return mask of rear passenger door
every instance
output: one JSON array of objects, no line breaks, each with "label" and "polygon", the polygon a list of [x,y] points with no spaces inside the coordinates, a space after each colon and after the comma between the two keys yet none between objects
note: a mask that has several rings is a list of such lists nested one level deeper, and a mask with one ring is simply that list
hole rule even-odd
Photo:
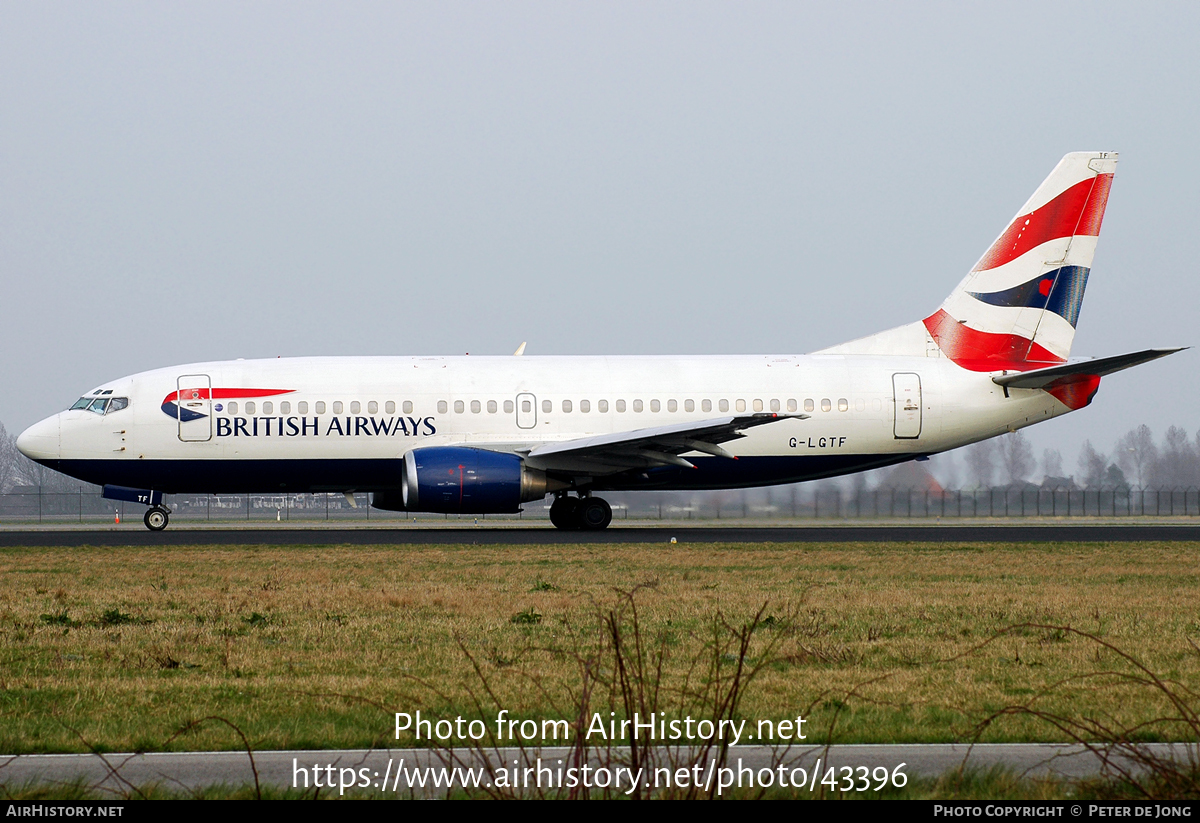
[{"label": "rear passenger door", "polygon": [[922,394],[920,376],[914,373],[895,373],[893,378],[895,418],[894,423],[894,435],[896,439],[918,439],[922,430]]}]

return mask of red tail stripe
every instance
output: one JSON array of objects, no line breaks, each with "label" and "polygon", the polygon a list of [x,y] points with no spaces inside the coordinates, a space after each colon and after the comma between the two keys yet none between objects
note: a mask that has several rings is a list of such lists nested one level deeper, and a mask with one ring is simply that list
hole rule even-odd
[{"label": "red tail stripe", "polygon": [[970,328],[959,322],[940,308],[935,314],[922,321],[944,354],[958,365],[972,371],[997,371],[1004,370],[1025,371],[1066,361],[1027,338],[1012,334],[989,333]]},{"label": "red tail stripe", "polygon": [[[211,399],[231,399],[268,397],[295,392],[295,390],[232,388],[217,388],[211,390]],[[183,390],[187,393],[198,392],[198,399],[210,399],[210,390],[201,388]],[[170,394],[164,399],[163,403],[175,402],[181,393],[177,391]]]},{"label": "red tail stripe", "polygon": [[1031,249],[1048,241],[1069,236],[1098,236],[1113,178],[1113,174],[1102,174],[1072,186],[1044,205],[1030,213],[1018,216],[993,245],[975,267],[975,271],[988,270],[1012,261]]}]

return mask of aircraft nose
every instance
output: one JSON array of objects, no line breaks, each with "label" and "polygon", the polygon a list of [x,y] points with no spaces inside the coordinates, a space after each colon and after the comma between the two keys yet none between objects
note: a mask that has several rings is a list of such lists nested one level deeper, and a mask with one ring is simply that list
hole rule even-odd
[{"label": "aircraft nose", "polygon": [[40,461],[56,460],[60,458],[61,451],[59,418],[57,415],[41,421],[28,428],[18,436],[16,443],[18,450],[27,457],[35,461]]}]

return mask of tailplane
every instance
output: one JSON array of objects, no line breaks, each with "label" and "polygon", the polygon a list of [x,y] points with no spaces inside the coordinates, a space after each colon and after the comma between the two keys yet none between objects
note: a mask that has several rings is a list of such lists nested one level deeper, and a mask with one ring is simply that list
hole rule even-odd
[{"label": "tailplane", "polygon": [[1070,351],[1118,156],[1111,152],[1078,152],[1064,157],[940,308],[922,321],[825,350],[824,353],[857,353],[944,356],[970,371],[1028,370],[1065,362]]},{"label": "tailplane", "polygon": [[1017,370],[1064,362],[1069,355],[1117,160],[1116,152],[1081,152],[1066,155],[941,307],[922,322],[942,353],[964,367],[976,371]]}]

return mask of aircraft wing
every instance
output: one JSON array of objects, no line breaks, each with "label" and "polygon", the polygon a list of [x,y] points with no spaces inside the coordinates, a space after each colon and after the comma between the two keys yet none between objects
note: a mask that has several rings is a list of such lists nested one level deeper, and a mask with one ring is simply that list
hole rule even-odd
[{"label": "aircraft wing", "polygon": [[693,451],[731,459],[737,458],[719,445],[745,436],[744,430],[788,419],[808,419],[808,414],[753,413],[582,438],[537,446],[526,453],[526,463],[532,467],[547,470],[605,473],[664,465],[694,468],[693,464],[680,455]]},{"label": "aircraft wing", "polygon": [[1041,389],[1049,387],[1064,378],[1085,375],[1100,377],[1169,355],[1182,350],[1187,347],[1178,348],[1160,348],[1102,358],[1076,362],[1023,372],[993,377],[993,383],[1010,388],[1029,389]]}]

